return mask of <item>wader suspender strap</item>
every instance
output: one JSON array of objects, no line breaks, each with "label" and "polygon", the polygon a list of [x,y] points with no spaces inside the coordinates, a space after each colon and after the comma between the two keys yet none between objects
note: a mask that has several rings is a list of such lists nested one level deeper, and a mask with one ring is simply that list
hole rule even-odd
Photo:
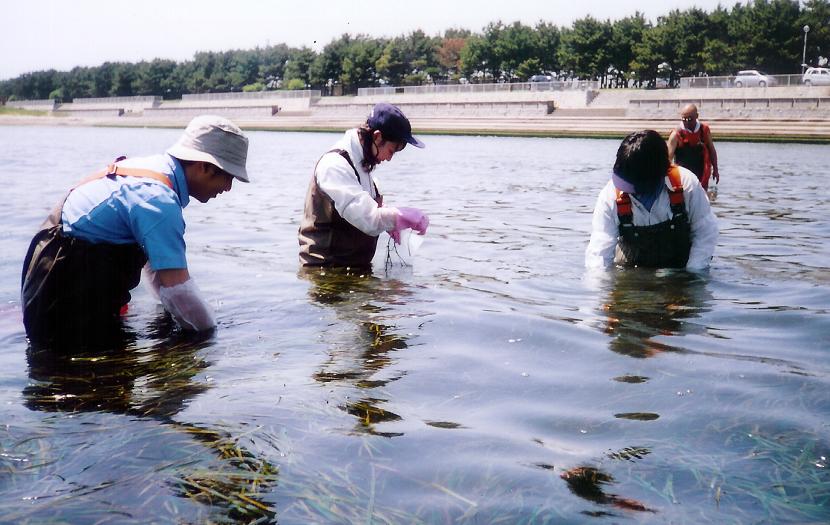
[{"label": "wader suspender strap", "polygon": [[669,170],[668,177],[671,188],[669,191],[670,206],[673,216],[685,215],[686,211],[682,183],[679,169],[676,165],[672,165]]},{"label": "wader suspender strap", "polygon": [[[121,167],[114,163],[107,165],[107,168],[83,179],[69,190],[55,208],[51,212],[40,229],[46,229],[61,224],[62,218],[62,209],[65,202],[71,192],[85,183],[105,177],[112,176],[131,176],[149,178],[159,181],[175,191],[169,178],[163,174],[146,169]],[[120,157],[117,161],[126,157]]]},{"label": "wader suspender strap", "polygon": [[[675,165],[671,165],[667,175],[671,189],[669,189],[670,208],[672,212],[673,216],[685,215],[686,211],[682,183],[679,168]],[[629,194],[616,189],[616,197],[617,213],[621,227],[627,228],[633,226],[633,213],[631,200]]]},{"label": "wader suspender strap", "polygon": [[[335,152],[336,153],[345,159],[353,170],[358,180],[358,182],[362,184],[360,176],[358,171],[354,165],[347,151],[340,149],[336,148],[328,151],[327,153]],[[376,195],[379,195],[379,191],[376,184],[373,183]]]},{"label": "wader suspender strap", "polygon": [[616,197],[617,212],[621,228],[629,228],[633,226],[633,213],[631,200],[629,194],[616,189],[617,199]]},{"label": "wader suspender strap", "polygon": [[150,178],[163,183],[171,189],[174,189],[171,181],[167,176],[151,170],[139,168],[132,168],[119,166],[115,164],[109,164],[107,168],[96,173],[82,180],[75,188],[84,184],[103,177],[128,176]]},{"label": "wader suspender strap", "polygon": [[344,150],[335,148],[336,149],[329,150],[327,153],[335,152],[336,153],[345,159],[353,170],[357,178],[359,183],[362,183],[359,173],[353,163],[348,153]]}]

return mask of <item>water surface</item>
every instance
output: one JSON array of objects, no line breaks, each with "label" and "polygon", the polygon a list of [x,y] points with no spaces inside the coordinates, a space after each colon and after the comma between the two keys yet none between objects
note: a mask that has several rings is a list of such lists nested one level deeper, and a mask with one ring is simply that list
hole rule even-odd
[{"label": "water surface", "polygon": [[715,208],[722,234],[710,273],[628,270],[586,276],[582,265],[594,200],[608,176],[618,141],[429,136],[426,150],[408,148],[378,170],[387,204],[423,207],[431,216],[430,230],[411,267],[403,265],[382,240],[374,271],[304,272],[298,268],[296,234],[307,184],[316,159],[339,135],[252,132],[248,183],[204,205],[194,201],[185,211],[190,272],[216,309],[219,327],[214,337],[199,341],[183,336],[141,286],[136,290],[127,320],[131,330],[123,347],[72,358],[29,350],[22,327],[19,302],[20,264],[33,232],[68,186],[122,154],[137,156],[162,151],[178,137],[175,130],[0,126],[0,166],[4,168],[6,204],[0,211],[0,522],[145,523],[149,522],[412,523],[560,523],[636,521],[650,523],[824,522],[830,520],[830,368],[827,364],[830,293],[830,198],[820,180],[830,151],[827,146],[717,143],[723,178]]}]

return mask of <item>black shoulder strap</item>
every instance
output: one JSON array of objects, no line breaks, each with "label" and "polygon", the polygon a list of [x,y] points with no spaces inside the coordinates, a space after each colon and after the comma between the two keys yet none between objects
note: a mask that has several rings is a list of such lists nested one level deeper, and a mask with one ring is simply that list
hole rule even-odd
[{"label": "black shoulder strap", "polygon": [[350,156],[346,150],[336,148],[325,152],[327,153],[331,153],[333,152],[338,154],[345,159],[352,168],[359,182],[361,182],[361,179],[359,173],[351,159]]}]

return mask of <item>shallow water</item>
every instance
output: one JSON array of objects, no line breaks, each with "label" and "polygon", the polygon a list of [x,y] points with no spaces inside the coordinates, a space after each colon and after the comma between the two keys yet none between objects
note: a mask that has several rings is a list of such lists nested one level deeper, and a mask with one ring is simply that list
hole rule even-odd
[{"label": "shallow water", "polygon": [[0,522],[146,523],[153,522],[408,523],[535,523],[604,522],[689,523],[824,522],[830,520],[830,367],[826,362],[830,338],[830,200],[820,178],[830,154],[828,146],[717,143],[724,178],[714,207],[722,228],[710,273],[630,270],[587,276],[582,268],[595,196],[607,178],[618,141],[429,136],[425,151],[409,148],[378,170],[387,203],[422,207],[430,213],[431,229],[409,268],[381,246],[373,273],[298,270],[296,233],[306,186],[317,158],[339,135],[252,132],[249,168],[253,181],[205,205],[194,201],[186,210],[189,269],[218,312],[219,330],[206,341],[181,336],[142,286],[137,289],[127,318],[132,332],[124,348],[70,358],[28,351],[19,308],[19,272],[25,249],[39,223],[68,186],[121,154],[135,156],[163,151],[179,134],[173,130],[24,127],[0,127],[0,166],[4,167],[6,205],[0,209]]}]

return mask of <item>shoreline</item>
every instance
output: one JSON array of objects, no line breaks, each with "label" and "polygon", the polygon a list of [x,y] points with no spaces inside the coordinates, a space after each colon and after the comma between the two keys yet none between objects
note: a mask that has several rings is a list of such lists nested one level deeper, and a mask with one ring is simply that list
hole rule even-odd
[{"label": "shoreline", "polygon": [[[656,119],[621,117],[547,117],[508,118],[504,117],[482,118],[410,118],[415,133],[427,135],[486,136],[513,137],[619,139],[636,129],[654,129],[666,136],[677,124],[676,119]],[[701,119],[711,126],[716,141],[830,144],[830,120],[762,119]],[[144,117],[99,118],[67,116],[0,114],[0,126],[44,126],[147,128],[184,128],[190,119],[155,119]],[[296,116],[271,119],[231,119],[242,128],[249,131],[313,132],[340,132],[359,124],[359,118],[322,119]]]}]

